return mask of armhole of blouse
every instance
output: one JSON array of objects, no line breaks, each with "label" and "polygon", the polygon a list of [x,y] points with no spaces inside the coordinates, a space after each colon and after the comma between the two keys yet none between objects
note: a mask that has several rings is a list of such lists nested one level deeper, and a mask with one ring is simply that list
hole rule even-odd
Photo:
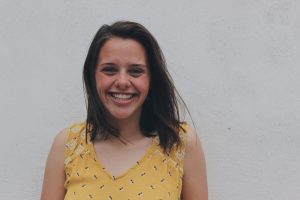
[{"label": "armhole of blouse", "polygon": [[72,163],[74,161],[75,157],[74,151],[75,151],[78,145],[79,134],[80,130],[81,124],[75,123],[70,125],[69,125],[67,129],[67,140],[65,146],[64,152],[64,156],[65,160],[64,159],[65,172],[68,178],[68,176],[70,176],[72,169],[71,165],[69,164]]},{"label": "armhole of blouse", "polygon": [[185,152],[187,140],[187,134],[189,133],[187,133],[189,125],[185,122],[182,122],[180,126],[181,126],[181,129],[179,133],[180,135],[181,140],[183,145],[182,147],[182,151]]},{"label": "armhole of blouse", "polygon": [[181,124],[181,128],[182,128],[179,133],[180,134],[181,142],[182,140],[181,155],[182,155],[181,159],[182,171],[183,169],[182,174],[183,177],[184,173],[184,162],[186,153],[187,137],[189,124],[188,126],[187,122],[182,122]]},{"label": "armhole of blouse", "polygon": [[67,140],[65,145],[64,154],[64,159],[65,157],[64,164],[64,168],[66,176],[66,180],[64,186],[66,189],[68,186],[69,182],[74,170],[76,170],[72,168],[75,166],[74,163],[76,159],[78,148],[78,146],[80,142],[80,134],[82,130],[83,126],[83,123],[76,123],[69,125],[67,129]]},{"label": "armhole of blouse", "polygon": [[[77,149],[79,144],[81,147],[85,146],[85,142],[80,141],[83,140],[85,141],[86,134],[85,133],[85,124],[83,123],[74,123],[76,124],[71,124],[67,129],[67,140],[65,146],[64,154],[65,160],[65,168],[69,162],[71,162],[75,154],[79,154],[80,152],[78,153],[79,150]],[[76,152],[73,151],[77,150],[76,151]]]},{"label": "armhole of blouse", "polygon": [[71,132],[71,127],[75,125],[73,124],[71,125],[69,125],[67,129],[67,139],[65,144],[64,155],[64,168],[66,175],[66,177],[68,177],[70,173],[69,174],[70,169],[69,169],[68,165],[71,161],[72,160],[71,153],[72,155],[72,150],[71,150],[74,145],[75,144],[70,141],[72,141],[74,137],[72,133]]},{"label": "armhole of blouse", "polygon": [[74,126],[74,124],[72,124],[68,126],[67,131],[67,139],[65,145],[64,152],[65,166],[66,164],[67,159],[70,155],[71,151],[70,152],[71,147],[71,143],[70,142],[74,137],[75,136],[71,133],[70,129],[71,131],[72,126]]}]

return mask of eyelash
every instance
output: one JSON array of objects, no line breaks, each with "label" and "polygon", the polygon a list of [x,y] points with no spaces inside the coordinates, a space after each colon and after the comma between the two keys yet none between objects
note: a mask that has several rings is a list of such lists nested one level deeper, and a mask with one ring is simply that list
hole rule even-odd
[{"label": "eyelash", "polygon": [[133,69],[129,70],[131,73],[138,74],[142,74],[143,72],[143,70],[141,69]]},{"label": "eyelash", "polygon": [[101,70],[102,71],[106,73],[112,73],[117,72],[117,69],[116,69],[112,67],[106,67]]},{"label": "eyelash", "polygon": [[[102,71],[107,74],[109,75],[113,75],[119,70],[113,67],[105,67],[100,71]],[[137,68],[135,69],[130,69],[129,72],[133,77],[137,77],[141,75],[144,71],[145,70]]]}]

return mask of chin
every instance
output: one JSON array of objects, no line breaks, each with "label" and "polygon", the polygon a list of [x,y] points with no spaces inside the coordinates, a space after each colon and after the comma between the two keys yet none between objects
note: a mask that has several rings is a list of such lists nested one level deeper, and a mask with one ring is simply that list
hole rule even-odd
[{"label": "chin", "polygon": [[130,112],[111,112],[111,116],[115,119],[119,120],[123,120],[131,118],[134,116],[134,113]]}]

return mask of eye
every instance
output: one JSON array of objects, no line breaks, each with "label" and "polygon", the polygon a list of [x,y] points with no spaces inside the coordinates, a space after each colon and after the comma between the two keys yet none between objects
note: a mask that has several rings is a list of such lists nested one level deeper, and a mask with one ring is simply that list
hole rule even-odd
[{"label": "eye", "polygon": [[129,72],[133,77],[137,77],[143,74],[144,72],[144,70],[140,68],[133,68],[129,70]]},{"label": "eye", "polygon": [[105,66],[107,67],[103,67],[101,70],[102,72],[108,75],[113,75],[118,71],[116,67],[112,66]]}]

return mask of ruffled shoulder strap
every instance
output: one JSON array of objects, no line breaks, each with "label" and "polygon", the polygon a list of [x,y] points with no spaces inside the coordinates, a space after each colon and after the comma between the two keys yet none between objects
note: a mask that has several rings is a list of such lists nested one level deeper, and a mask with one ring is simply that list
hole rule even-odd
[{"label": "ruffled shoulder strap", "polygon": [[74,163],[78,157],[82,158],[86,151],[87,150],[86,129],[85,123],[75,123],[77,124],[73,124],[68,127],[67,136],[67,141],[65,145],[64,155],[65,159],[64,163],[65,165],[65,171],[67,179],[70,177],[73,172],[74,165],[75,166],[76,166]]},{"label": "ruffled shoulder strap", "polygon": [[182,146],[178,147],[179,148],[173,147],[169,155],[168,156],[174,163],[175,167],[179,169],[180,175],[180,177],[183,173],[183,163],[185,155],[186,142],[187,138],[187,132],[188,124],[186,123],[181,123],[183,124],[180,124],[181,128],[179,131],[179,136],[181,140],[182,144]]},{"label": "ruffled shoulder strap", "polygon": [[185,152],[186,145],[187,139],[187,133],[188,127],[189,125],[185,122],[183,122],[179,125],[181,126],[181,130],[179,130],[179,136],[181,140],[182,144],[181,151],[183,153],[183,157],[180,159],[183,159]]}]

